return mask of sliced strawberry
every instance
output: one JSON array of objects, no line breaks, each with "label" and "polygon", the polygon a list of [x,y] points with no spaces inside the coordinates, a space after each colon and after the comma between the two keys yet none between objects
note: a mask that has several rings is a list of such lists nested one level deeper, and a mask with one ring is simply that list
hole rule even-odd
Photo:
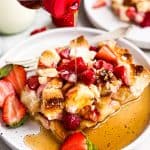
[{"label": "sliced strawberry", "polygon": [[14,88],[17,93],[17,94],[21,94],[20,93],[23,89],[26,83],[26,72],[23,66],[17,65],[13,65],[13,67],[11,71],[9,73],[4,79],[5,80],[11,82],[11,84],[12,84]]},{"label": "sliced strawberry", "polygon": [[114,53],[113,55],[113,53],[107,46],[103,46],[98,52],[96,55],[97,60],[98,59],[102,59],[115,65],[117,64],[117,57],[116,57]]},{"label": "sliced strawberry", "polygon": [[128,86],[129,84],[129,80],[127,74],[127,68],[126,70],[125,66],[116,66],[114,69],[114,73],[117,77],[121,79],[123,83],[124,84]]},{"label": "sliced strawberry", "polygon": [[88,85],[93,84],[94,83],[96,78],[95,75],[94,71],[92,69],[88,69],[84,71],[80,76],[81,81],[85,84]]},{"label": "sliced strawberry", "polygon": [[68,136],[64,143],[63,144],[60,149],[63,150],[88,150],[88,147],[86,141],[87,143],[86,137],[80,132],[76,132],[72,134],[73,135]]},{"label": "sliced strawberry", "polygon": [[104,68],[105,69],[113,72],[113,65],[109,63],[105,62],[107,61],[101,60],[99,60],[95,62],[94,65],[95,68],[98,69]]},{"label": "sliced strawberry", "polygon": [[96,1],[93,6],[93,8],[100,8],[107,5],[106,0],[96,0]]},{"label": "sliced strawberry", "polygon": [[8,96],[5,101],[3,106],[2,119],[6,125],[10,126],[11,127],[17,127],[23,124],[25,120],[26,116],[25,118],[26,114],[26,109],[25,107],[18,99],[14,94],[12,94]]},{"label": "sliced strawberry", "polygon": [[98,150],[98,148],[88,139],[86,137],[83,133],[78,131],[79,132],[75,132],[68,136],[64,142],[61,146],[60,150]]},{"label": "sliced strawberry", "polygon": [[7,96],[8,97],[10,95],[15,93],[14,89],[11,83],[7,81],[1,80],[0,81],[0,109],[2,107]]}]

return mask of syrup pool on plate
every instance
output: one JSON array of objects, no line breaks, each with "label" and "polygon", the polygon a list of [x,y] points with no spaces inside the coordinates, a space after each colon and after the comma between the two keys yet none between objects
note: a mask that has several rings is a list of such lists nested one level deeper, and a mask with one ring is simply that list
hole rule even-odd
[{"label": "syrup pool on plate", "polygon": [[[126,146],[136,139],[144,130],[147,126],[149,124],[150,116],[150,111],[149,107],[150,105],[150,101],[149,99],[150,95],[149,90],[150,92],[150,86],[149,85],[144,91],[141,97],[136,101],[131,102],[122,107],[120,111],[110,118],[104,123],[102,124],[97,128],[86,131],[86,133],[90,140],[98,146],[100,150],[109,150],[120,149]],[[24,138],[25,144],[31,148],[33,150],[48,150],[52,149],[55,150],[59,150],[59,143],[51,133],[51,132],[45,129],[41,128],[41,130],[39,134],[35,135],[28,135]]]}]

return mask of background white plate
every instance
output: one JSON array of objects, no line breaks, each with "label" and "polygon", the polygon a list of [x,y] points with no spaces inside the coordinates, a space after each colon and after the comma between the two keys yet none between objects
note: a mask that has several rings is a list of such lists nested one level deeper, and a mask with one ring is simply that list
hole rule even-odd
[{"label": "background white plate", "polygon": [[[102,28],[109,31],[119,27],[127,25],[127,23],[125,23],[119,20],[112,12],[110,6],[106,6],[100,8],[94,9],[92,7],[96,0],[84,0],[84,7],[87,15],[89,19],[94,26],[98,28]],[[142,48],[150,49],[150,27],[142,28],[138,27],[140,26],[132,25],[132,29],[131,30],[126,37],[131,41],[133,42],[138,46]],[[106,0],[108,1],[108,5],[110,5],[110,1],[112,0]]]},{"label": "background white plate", "polygon": [[[60,29],[56,29],[48,31],[45,32],[31,37],[27,40],[14,47],[14,48],[8,51],[0,60],[0,66],[2,66],[5,64],[5,60],[8,59],[21,59],[32,58],[40,55],[42,51],[46,49],[50,49],[52,47],[62,46],[68,44],[68,42],[72,39],[77,37],[78,36],[83,35],[90,39],[90,37],[103,33],[102,31],[88,28],[64,28]],[[1,125],[0,126],[0,135],[6,142],[12,148],[20,150],[31,150],[24,143],[23,139],[25,135],[35,133],[35,134],[39,132],[39,125],[33,121],[28,121],[25,125],[19,128],[15,129],[10,129],[6,128],[3,124]],[[118,43],[124,47],[130,49],[132,54],[133,54],[137,62],[144,65],[149,68],[150,68],[150,64],[142,51],[140,51],[137,47],[125,40],[119,40]],[[137,143],[142,142],[146,139],[150,132],[149,126],[144,133],[135,142],[131,144],[128,150],[131,149],[133,150],[133,146],[134,148]]]}]

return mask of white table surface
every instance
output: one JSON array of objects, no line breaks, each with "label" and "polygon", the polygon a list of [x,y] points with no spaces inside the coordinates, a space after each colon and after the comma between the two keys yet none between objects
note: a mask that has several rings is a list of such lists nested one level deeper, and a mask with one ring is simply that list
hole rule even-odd
[{"label": "white table surface", "polygon": [[[21,33],[14,35],[5,36],[0,35],[0,55],[2,55],[6,52],[12,47],[17,44],[21,41],[27,39],[29,36],[30,32],[37,28],[39,28],[43,26],[48,26],[50,29],[55,27],[51,24],[51,22],[50,18],[47,13],[42,10],[38,10],[37,15],[31,27],[29,28],[25,31]],[[78,26],[87,27],[93,27],[86,16],[82,6],[81,4],[81,10],[79,15]],[[144,142],[147,144],[143,144],[139,146],[137,150],[150,150],[150,138],[148,142]],[[10,150],[12,149],[8,148],[6,144],[1,140],[0,141],[0,150]],[[145,54],[149,57],[150,60],[150,50],[144,50]],[[20,150],[22,150],[21,148]]]}]

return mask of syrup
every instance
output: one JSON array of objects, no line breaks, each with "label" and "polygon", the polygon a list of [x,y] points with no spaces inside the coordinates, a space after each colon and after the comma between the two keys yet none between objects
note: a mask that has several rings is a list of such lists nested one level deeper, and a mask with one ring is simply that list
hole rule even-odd
[{"label": "syrup", "polygon": [[[139,100],[131,102],[122,107],[122,109],[104,123],[99,126],[99,127],[95,129],[91,129],[87,131],[86,132],[86,133],[90,140],[94,143],[102,150],[108,150],[121,149],[126,146],[130,144],[133,141],[142,133],[149,123],[150,117],[150,108],[149,110],[150,102],[150,86],[144,90],[144,91],[141,97]],[[29,146],[32,150],[59,150],[60,143],[54,137],[51,132],[45,129],[41,128],[41,130],[39,134],[35,135],[28,135],[24,138],[25,144]]]}]

